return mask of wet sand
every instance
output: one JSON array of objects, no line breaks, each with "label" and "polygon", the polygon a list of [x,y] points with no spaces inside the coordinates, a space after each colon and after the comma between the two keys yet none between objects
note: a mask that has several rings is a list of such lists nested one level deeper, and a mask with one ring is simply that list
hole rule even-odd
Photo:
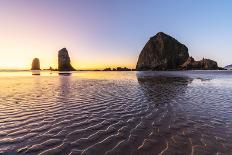
[{"label": "wet sand", "polygon": [[40,76],[30,76],[30,72],[19,73],[9,76],[0,76],[0,154],[21,154],[32,155],[36,154],[45,155],[51,154],[70,155],[163,155],[214,155],[231,155],[232,149],[232,72],[226,71],[190,71],[186,72],[75,72],[69,76],[63,76],[56,73],[50,74],[41,72]]}]

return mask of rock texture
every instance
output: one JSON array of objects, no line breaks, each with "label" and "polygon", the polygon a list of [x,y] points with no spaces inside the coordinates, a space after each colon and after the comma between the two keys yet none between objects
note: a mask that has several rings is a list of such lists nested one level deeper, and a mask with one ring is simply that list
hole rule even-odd
[{"label": "rock texture", "polygon": [[186,70],[214,70],[219,69],[218,64],[217,66],[217,62],[214,61],[209,59],[204,59],[204,58],[200,61],[195,61],[194,58],[190,57],[189,57],[187,61],[182,65],[181,64],[181,69]]},{"label": "rock texture", "polygon": [[34,58],[32,62],[32,65],[31,70],[40,70],[40,62],[38,58]]},{"label": "rock texture", "polygon": [[193,57],[189,57],[188,48],[183,44],[182,44],[172,37],[162,32],[159,32],[147,42],[145,46],[141,52],[139,56],[136,68],[136,70],[211,70],[220,69],[215,61],[208,59],[204,59],[200,61],[195,61]]},{"label": "rock texture", "polygon": [[58,70],[61,71],[74,71],[76,70],[72,67],[70,59],[68,52],[66,48],[61,49],[58,53]]},{"label": "rock texture", "polygon": [[182,44],[172,37],[162,32],[158,32],[154,37],[151,37],[149,41],[148,41],[143,49],[140,54],[139,57],[136,68],[138,70],[176,70],[187,60],[189,56],[188,49],[185,45]]}]

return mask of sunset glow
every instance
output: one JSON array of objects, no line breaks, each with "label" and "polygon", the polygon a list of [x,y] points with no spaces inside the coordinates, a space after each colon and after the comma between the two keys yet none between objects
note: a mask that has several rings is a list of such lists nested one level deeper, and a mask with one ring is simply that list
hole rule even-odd
[{"label": "sunset glow", "polygon": [[[231,53],[232,49],[231,44],[231,27],[232,23],[230,19],[231,14],[230,4],[216,3],[210,3],[199,1],[200,3],[183,2],[178,5],[173,2],[168,2],[155,1],[149,1],[146,3],[139,1],[134,1],[132,6],[130,1],[113,3],[103,0],[98,2],[92,1],[84,1],[68,0],[70,1],[54,0],[47,1],[43,0],[38,1],[20,0],[1,0],[0,5],[1,14],[0,45],[0,69],[29,69],[33,58],[38,57],[41,62],[41,68],[57,67],[57,51],[66,46],[69,52],[73,66],[79,69],[102,69],[106,67],[115,67],[119,66],[124,67],[134,68],[139,54],[147,40],[158,32],[163,31],[175,37],[181,42],[189,47],[189,51],[196,59],[202,59],[202,55],[206,55],[209,58],[216,60],[221,67],[231,63]],[[214,21],[217,17],[217,22]],[[206,5],[208,9],[205,9]],[[166,10],[160,9],[165,8]]]}]

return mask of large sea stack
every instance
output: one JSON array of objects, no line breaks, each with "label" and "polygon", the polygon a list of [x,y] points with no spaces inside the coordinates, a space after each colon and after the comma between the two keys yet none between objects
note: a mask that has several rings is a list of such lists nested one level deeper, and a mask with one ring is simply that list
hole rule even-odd
[{"label": "large sea stack", "polygon": [[150,39],[146,44],[139,56],[136,68],[138,70],[175,70],[179,69],[180,65],[181,65],[187,60],[189,56],[188,49],[185,45],[181,43],[174,38],[162,32],[158,32],[155,36],[150,38]]},{"label": "large sea stack", "polygon": [[162,32],[158,32],[155,36],[150,38],[150,39],[146,44],[139,56],[136,68],[138,70],[213,70],[220,69],[215,61],[208,59],[204,59],[204,58],[200,61],[195,61],[193,57],[189,57],[188,48],[183,44],[178,41],[174,38]]},{"label": "large sea stack", "polygon": [[58,70],[61,71],[74,71],[76,70],[72,67],[70,59],[68,52],[66,48],[61,49],[58,53]]},{"label": "large sea stack", "polygon": [[34,58],[32,62],[32,65],[31,70],[40,70],[40,62],[38,58]]}]

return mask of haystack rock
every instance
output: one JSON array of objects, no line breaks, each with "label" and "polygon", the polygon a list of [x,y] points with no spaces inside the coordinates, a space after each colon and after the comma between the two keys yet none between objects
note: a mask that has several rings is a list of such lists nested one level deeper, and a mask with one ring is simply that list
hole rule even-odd
[{"label": "haystack rock", "polygon": [[61,49],[58,53],[58,70],[61,71],[74,71],[76,70],[72,67],[70,59],[68,52],[66,48]]},{"label": "haystack rock", "polygon": [[178,41],[174,38],[162,32],[158,32],[155,36],[150,38],[150,39],[146,44],[139,56],[136,68],[138,70],[175,70],[179,69],[181,64],[182,65],[185,61],[186,62],[189,57],[188,48],[183,44]]},{"label": "haystack rock", "polygon": [[40,62],[38,58],[34,58],[32,62],[32,65],[31,70],[40,70]]},{"label": "haystack rock", "polygon": [[215,61],[208,59],[204,59],[203,57],[203,59],[199,61],[195,61],[194,58],[190,57],[189,57],[187,61],[182,65],[181,66],[182,69],[187,70],[214,70],[219,69],[219,68],[216,61]]}]

